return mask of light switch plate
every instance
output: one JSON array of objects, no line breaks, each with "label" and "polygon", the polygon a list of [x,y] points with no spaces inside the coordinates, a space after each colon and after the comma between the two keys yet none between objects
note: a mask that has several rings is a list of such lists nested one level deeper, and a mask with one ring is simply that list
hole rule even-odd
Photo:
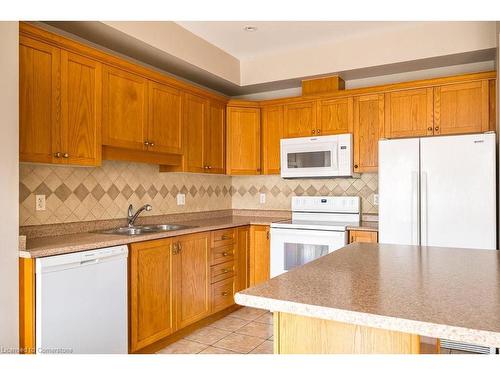
[{"label": "light switch plate", "polygon": [[259,198],[260,205],[261,204],[265,204],[266,202],[266,194],[264,193],[260,193]]},{"label": "light switch plate", "polygon": [[45,211],[46,209],[46,196],[44,195],[35,195],[35,207],[36,211]]},{"label": "light switch plate", "polygon": [[378,206],[379,202],[379,196],[378,194],[374,194],[374,196],[373,201],[374,205]]},{"label": "light switch plate", "polygon": [[177,195],[177,205],[185,205],[185,194],[180,193],[178,194]]}]

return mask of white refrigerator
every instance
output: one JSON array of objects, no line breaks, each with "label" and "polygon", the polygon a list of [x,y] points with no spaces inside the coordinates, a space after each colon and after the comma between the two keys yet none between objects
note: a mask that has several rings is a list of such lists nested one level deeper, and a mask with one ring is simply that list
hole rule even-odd
[{"label": "white refrigerator", "polygon": [[482,134],[389,140],[379,140],[379,241],[383,243],[489,249],[496,249],[496,184],[495,133],[484,133]]},{"label": "white refrigerator", "polygon": [[[491,133],[482,134],[389,140],[379,140],[379,243],[466,248],[496,249],[496,183],[495,134]],[[496,349],[449,340],[441,339],[441,347],[484,353],[494,353]]]}]

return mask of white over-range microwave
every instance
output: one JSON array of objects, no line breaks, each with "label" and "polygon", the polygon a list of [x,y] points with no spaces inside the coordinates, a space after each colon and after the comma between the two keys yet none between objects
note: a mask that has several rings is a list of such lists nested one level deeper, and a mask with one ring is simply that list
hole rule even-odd
[{"label": "white over-range microwave", "polygon": [[352,134],[341,134],[337,135],[299,138],[281,139],[280,149],[281,151],[281,177],[286,178],[336,177],[347,176],[352,176],[353,153],[352,148]]}]

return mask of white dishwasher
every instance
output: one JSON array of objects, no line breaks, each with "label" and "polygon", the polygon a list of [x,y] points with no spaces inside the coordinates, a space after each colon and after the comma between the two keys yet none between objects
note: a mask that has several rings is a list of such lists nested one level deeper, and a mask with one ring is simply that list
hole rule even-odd
[{"label": "white dishwasher", "polygon": [[106,353],[119,353],[126,354],[128,349],[127,320],[127,262],[128,250],[126,245],[36,259],[36,343],[37,353],[87,353],[91,354]]}]

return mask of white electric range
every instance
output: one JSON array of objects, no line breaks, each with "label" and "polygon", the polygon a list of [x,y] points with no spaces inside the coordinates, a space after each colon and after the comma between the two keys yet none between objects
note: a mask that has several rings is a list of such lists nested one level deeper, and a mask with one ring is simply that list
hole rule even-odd
[{"label": "white electric range", "polygon": [[325,255],[343,247],[347,244],[347,227],[353,225],[359,225],[360,219],[360,197],[335,197],[315,196],[313,197],[292,197],[292,220],[271,223],[271,263],[270,276],[274,277]]}]

